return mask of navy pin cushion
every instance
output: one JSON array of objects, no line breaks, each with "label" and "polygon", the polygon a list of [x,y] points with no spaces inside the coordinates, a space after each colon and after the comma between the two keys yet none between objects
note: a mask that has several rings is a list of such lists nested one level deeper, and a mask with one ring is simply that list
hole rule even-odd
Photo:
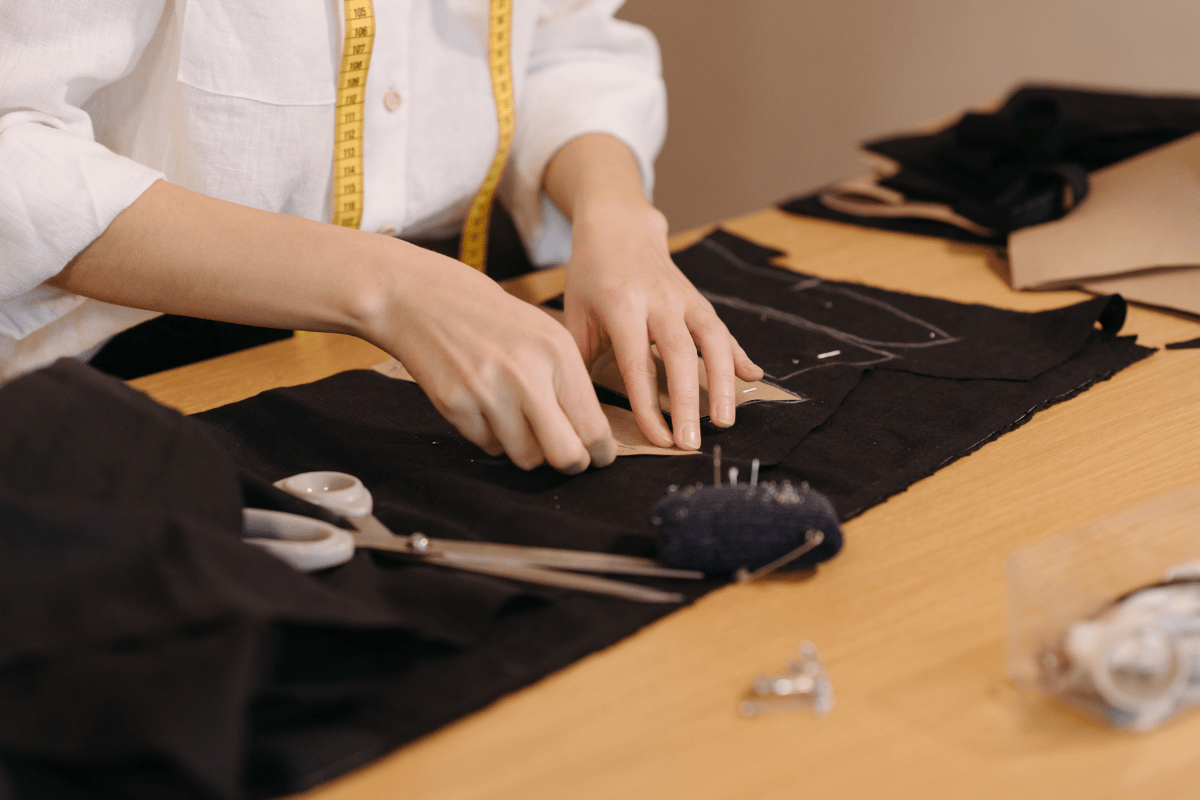
[{"label": "navy pin cushion", "polygon": [[651,522],[658,536],[660,562],[674,568],[699,570],[709,574],[738,573],[740,578],[755,577],[782,566],[793,569],[809,567],[833,557],[840,551],[843,539],[835,508],[828,498],[805,483],[757,482],[757,459],[753,465],[750,483],[737,484],[737,469],[730,469],[730,483],[720,485],[720,448],[714,450],[714,472],[717,477],[712,486],[673,487],[652,509]]}]

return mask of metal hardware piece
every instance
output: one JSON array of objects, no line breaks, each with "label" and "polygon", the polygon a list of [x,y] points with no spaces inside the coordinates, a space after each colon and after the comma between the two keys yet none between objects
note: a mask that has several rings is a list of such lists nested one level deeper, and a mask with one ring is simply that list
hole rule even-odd
[{"label": "metal hardware piece", "polygon": [[783,673],[776,675],[761,675],[755,679],[745,697],[737,707],[741,716],[750,717],[771,713],[811,710],[822,716],[830,712],[834,704],[832,683],[813,643],[805,640],[800,646],[798,659],[788,662]]}]

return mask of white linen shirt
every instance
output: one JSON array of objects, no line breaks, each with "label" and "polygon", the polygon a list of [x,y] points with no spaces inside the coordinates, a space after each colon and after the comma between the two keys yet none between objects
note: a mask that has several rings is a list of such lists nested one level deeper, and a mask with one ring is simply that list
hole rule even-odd
[{"label": "white linen shirt", "polygon": [[[5,0],[0,6],[0,381],[71,355],[92,351],[116,333],[156,314],[90,300],[45,284],[159,177],[204,194],[265,210],[325,221],[331,219],[334,106],[344,27],[342,0]],[[499,137],[486,54],[488,0],[374,0],[376,30],[366,87],[363,230],[429,238],[454,234],[487,171]],[[562,144],[586,132],[606,132],[626,142],[638,159],[648,195],[652,185],[652,165],[665,133],[665,98],[656,43],[645,29],[611,18],[622,0],[513,0],[512,59],[517,116],[515,141],[499,192],[537,264],[560,262],[569,254],[569,226],[539,190],[545,166]]]}]

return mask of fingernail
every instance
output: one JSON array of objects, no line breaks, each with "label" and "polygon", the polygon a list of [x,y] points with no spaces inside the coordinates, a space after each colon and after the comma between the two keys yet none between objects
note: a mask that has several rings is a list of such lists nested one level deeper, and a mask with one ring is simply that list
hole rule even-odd
[{"label": "fingernail", "polygon": [[700,443],[699,427],[693,423],[688,423],[683,426],[682,435],[682,446],[686,449],[699,449]]},{"label": "fingernail", "polygon": [[664,423],[656,429],[653,437],[656,441],[656,446],[668,448],[675,446],[675,440],[670,428]]},{"label": "fingernail", "polygon": [[716,412],[714,416],[714,422],[719,425],[727,427],[733,424],[735,415],[733,398],[723,397],[718,400]]}]

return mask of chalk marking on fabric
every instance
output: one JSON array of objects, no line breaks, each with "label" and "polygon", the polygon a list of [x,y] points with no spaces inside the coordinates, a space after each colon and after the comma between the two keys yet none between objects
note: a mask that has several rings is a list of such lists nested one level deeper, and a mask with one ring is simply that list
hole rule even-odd
[{"label": "chalk marking on fabric", "polygon": [[789,290],[793,292],[800,292],[820,285],[824,282],[817,278],[808,278],[810,279],[800,281],[793,285]]}]

